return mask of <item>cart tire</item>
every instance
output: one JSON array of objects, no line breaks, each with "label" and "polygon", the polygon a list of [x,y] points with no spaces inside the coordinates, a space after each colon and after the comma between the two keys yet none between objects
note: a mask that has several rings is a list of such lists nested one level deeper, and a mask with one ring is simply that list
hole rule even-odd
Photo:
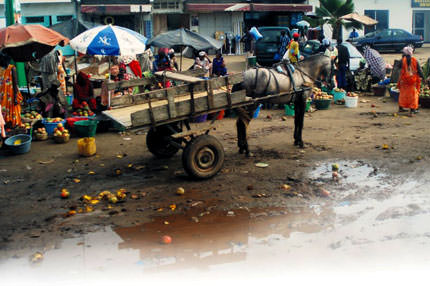
[{"label": "cart tire", "polygon": [[222,168],[224,161],[224,150],[222,145],[219,140],[212,136],[208,135],[200,135],[188,144],[182,154],[182,160],[183,166],[187,174],[192,177],[198,179],[207,179],[216,175]]},{"label": "cart tire", "polygon": [[[172,124],[172,128],[177,132],[173,132],[168,126],[160,126],[155,129],[151,128],[147,133],[146,142],[148,149],[152,154],[158,158],[170,158],[178,152],[179,148],[169,143],[171,139],[170,136],[180,131],[178,126]],[[181,139],[174,139],[179,144],[181,143]]]}]

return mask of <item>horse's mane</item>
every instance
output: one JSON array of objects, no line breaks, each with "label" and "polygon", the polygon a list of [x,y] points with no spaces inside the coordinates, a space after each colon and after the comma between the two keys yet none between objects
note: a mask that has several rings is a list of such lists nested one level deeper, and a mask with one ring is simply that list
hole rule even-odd
[{"label": "horse's mane", "polygon": [[300,66],[304,65],[302,64],[307,64],[308,62],[312,62],[318,59],[323,58],[330,58],[330,57],[323,54],[323,53],[320,53],[312,55],[307,58],[303,60],[298,62],[297,64]]}]

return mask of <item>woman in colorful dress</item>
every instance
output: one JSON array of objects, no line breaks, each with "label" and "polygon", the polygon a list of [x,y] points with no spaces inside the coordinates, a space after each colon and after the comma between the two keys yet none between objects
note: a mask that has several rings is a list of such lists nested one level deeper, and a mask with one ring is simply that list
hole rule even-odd
[{"label": "woman in colorful dress", "polygon": [[0,86],[0,104],[2,109],[2,113],[5,123],[9,126],[13,128],[21,125],[21,102],[24,100],[18,88],[17,81],[16,69],[14,65],[10,64],[10,57],[4,55],[1,56],[0,65],[4,70],[5,68],[2,78],[3,79]]},{"label": "woman in colorful dress", "polygon": [[409,116],[413,116],[416,112],[417,113],[421,80],[423,78],[423,74],[420,66],[417,60],[413,56],[413,49],[410,47],[405,47],[403,50],[403,54],[401,64],[401,71],[399,80],[397,86],[400,91],[399,100],[399,112],[408,111],[405,109],[409,109]]}]

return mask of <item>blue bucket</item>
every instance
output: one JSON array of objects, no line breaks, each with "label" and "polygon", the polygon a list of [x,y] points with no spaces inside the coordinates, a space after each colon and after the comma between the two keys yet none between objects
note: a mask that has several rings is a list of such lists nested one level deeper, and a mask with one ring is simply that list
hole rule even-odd
[{"label": "blue bucket", "polygon": [[63,120],[59,122],[47,122],[44,118],[42,122],[43,123],[48,134],[48,135],[52,135],[54,133],[54,129],[56,128],[59,123],[62,123],[64,127],[66,120]]},{"label": "blue bucket", "polygon": [[[31,136],[24,134],[20,134],[11,137],[5,140],[5,145],[10,149],[12,153],[17,154],[23,154],[29,152],[31,147]],[[21,143],[17,145],[13,144],[18,140],[21,140]]]},{"label": "blue bucket", "polygon": [[334,102],[344,99],[344,98],[346,94],[346,92],[337,92],[333,90],[332,92],[333,96],[333,98]]}]

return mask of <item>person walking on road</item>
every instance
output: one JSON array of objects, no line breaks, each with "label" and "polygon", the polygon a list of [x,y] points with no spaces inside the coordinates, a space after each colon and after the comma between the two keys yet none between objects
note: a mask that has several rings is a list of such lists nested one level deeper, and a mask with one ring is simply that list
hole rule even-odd
[{"label": "person walking on road", "polygon": [[338,71],[337,76],[337,86],[340,88],[346,89],[348,85],[346,77],[347,70],[349,69],[350,65],[350,55],[347,47],[343,45],[339,42],[337,46],[338,54],[336,61]]},{"label": "person walking on road", "polygon": [[400,91],[399,100],[399,112],[403,112],[409,109],[409,116],[412,117],[416,113],[417,113],[421,80],[423,78],[423,74],[419,63],[416,58],[412,56],[413,54],[413,49],[410,47],[405,47],[403,50],[403,54],[401,62],[401,68],[400,77],[397,86]]},{"label": "person walking on road", "polygon": [[287,36],[285,30],[281,31],[280,41],[280,45],[279,52],[280,57],[282,57],[285,53],[287,49],[288,45],[290,41],[290,38]]}]

